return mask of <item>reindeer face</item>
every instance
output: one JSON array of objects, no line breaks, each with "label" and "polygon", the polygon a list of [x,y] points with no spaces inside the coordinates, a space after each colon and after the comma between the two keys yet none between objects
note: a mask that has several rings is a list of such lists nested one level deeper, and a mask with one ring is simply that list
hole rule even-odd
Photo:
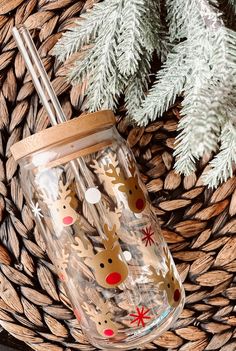
[{"label": "reindeer face", "polygon": [[105,315],[97,316],[96,325],[98,333],[104,337],[108,337],[109,338],[113,337],[117,334],[118,330],[117,325],[113,322],[112,322],[110,314]]},{"label": "reindeer face", "polygon": [[53,216],[55,219],[57,223],[59,223],[64,226],[68,226],[73,225],[76,221],[78,217],[78,216],[75,210],[70,206],[71,197],[67,197],[66,199],[60,199],[55,201],[51,207],[52,208]]},{"label": "reindeer face", "polygon": [[175,307],[179,304],[181,297],[181,290],[179,281],[176,279],[172,265],[170,255],[167,248],[164,248],[164,250],[165,262],[168,268],[168,270],[165,276],[166,277],[164,277],[162,272],[157,273],[154,267],[150,265],[150,269],[152,272],[151,277],[155,283],[159,284],[159,286],[160,290],[166,292],[168,302],[170,306]]},{"label": "reindeer face", "polygon": [[108,165],[105,172],[106,176],[113,179],[111,184],[119,184],[118,190],[126,194],[128,201],[129,208],[135,213],[141,213],[145,208],[146,204],[146,200],[143,192],[139,184],[136,167],[135,163],[131,156],[128,156],[129,164],[129,169],[131,176],[127,180],[119,170],[118,174],[118,169],[115,165],[111,164]]},{"label": "reindeer face", "polygon": [[139,213],[143,211],[145,207],[146,203],[146,200],[143,192],[138,182],[138,178],[136,175],[135,177],[131,177],[126,180],[124,185],[120,185],[118,189],[126,194],[128,201],[129,208],[135,213]]},{"label": "reindeer face", "polygon": [[174,307],[178,305],[180,301],[181,297],[179,282],[178,282],[173,273],[171,269],[166,275],[163,284],[163,288],[166,292],[169,305]]},{"label": "reindeer face", "polygon": [[112,249],[103,251],[95,255],[92,264],[93,262],[94,273],[98,284],[106,288],[112,288],[116,287],[122,283],[126,279],[128,275],[128,269],[125,263],[119,258],[119,254],[121,250],[119,245],[115,245]]}]

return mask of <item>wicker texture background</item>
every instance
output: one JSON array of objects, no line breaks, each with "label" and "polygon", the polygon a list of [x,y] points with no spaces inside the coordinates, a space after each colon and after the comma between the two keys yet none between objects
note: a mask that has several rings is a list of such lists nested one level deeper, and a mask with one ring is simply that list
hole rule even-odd
[{"label": "wicker texture background", "polygon": [[[26,204],[19,184],[18,169],[9,150],[10,146],[22,138],[46,128],[49,124],[46,114],[39,104],[37,95],[11,35],[12,26],[24,22],[32,32],[48,72],[68,118],[79,115],[83,92],[83,87],[70,87],[64,79],[65,69],[55,67],[50,51],[64,30],[73,23],[75,16],[93,5],[94,1],[62,0],[53,1],[41,0],[0,0],[0,80],[1,84],[0,97],[0,324],[15,337],[25,342],[35,350],[42,351],[52,351],[93,350],[80,331],[79,326],[70,309],[69,304],[62,287],[56,278],[54,270],[46,255],[44,242],[34,225],[32,214]],[[201,175],[210,160],[206,159],[199,164],[197,175],[185,178],[181,177],[173,172],[173,145],[180,108],[176,105],[164,117],[146,128],[128,128],[122,117],[118,117],[118,129],[128,140],[133,149],[139,163],[141,172],[162,225],[164,235],[170,246],[185,287],[187,296],[185,309],[176,325],[175,331],[169,331],[157,340],[141,349],[192,351],[211,350],[232,351],[236,350],[236,320],[235,309],[236,289],[234,274],[236,270],[236,178],[232,178],[214,192],[204,187],[201,180]]]}]

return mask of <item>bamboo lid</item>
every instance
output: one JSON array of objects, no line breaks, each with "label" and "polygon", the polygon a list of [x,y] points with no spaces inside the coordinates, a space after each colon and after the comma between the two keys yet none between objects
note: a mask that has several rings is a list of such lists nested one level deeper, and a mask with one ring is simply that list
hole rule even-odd
[{"label": "bamboo lid", "polygon": [[105,110],[89,114],[76,118],[49,128],[26,138],[18,142],[11,147],[11,151],[14,158],[17,161],[26,156],[40,150],[51,146],[58,143],[71,141],[73,140],[82,138],[102,130],[113,126],[116,122],[114,114],[111,110]]}]

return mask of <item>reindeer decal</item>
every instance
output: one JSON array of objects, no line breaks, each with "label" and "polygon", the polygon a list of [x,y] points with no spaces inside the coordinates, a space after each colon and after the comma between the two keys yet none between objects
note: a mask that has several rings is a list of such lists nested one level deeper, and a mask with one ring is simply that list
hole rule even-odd
[{"label": "reindeer decal", "polygon": [[170,306],[175,307],[179,304],[181,296],[180,287],[178,280],[175,277],[169,254],[168,255],[168,251],[165,247],[164,252],[166,264],[168,268],[168,272],[166,273],[165,278],[162,273],[163,272],[157,273],[153,266],[150,266],[151,272],[152,270],[151,279],[156,283],[158,283],[161,290],[166,292],[168,302]]},{"label": "reindeer decal", "polygon": [[116,323],[112,321],[112,315],[111,315],[109,307],[108,302],[106,302],[100,303],[102,302],[95,304],[97,305],[98,304],[99,311],[92,307],[86,303],[85,302],[82,306],[86,313],[96,324],[96,326],[98,333],[104,337],[108,337],[109,338],[113,337],[117,334],[118,330],[118,327]]},{"label": "reindeer decal", "polygon": [[100,285],[105,288],[112,288],[116,287],[126,280],[128,273],[128,269],[126,263],[120,259],[119,255],[122,253],[121,248],[118,242],[118,238],[116,234],[116,227],[115,225],[111,231],[106,224],[103,228],[107,238],[102,241],[105,249],[95,254],[91,245],[87,240],[86,247],[84,241],[77,237],[75,238],[76,244],[73,244],[73,248],[77,251],[77,254],[81,257],[85,258],[85,264],[93,269],[96,281]]},{"label": "reindeer decal", "polygon": [[57,263],[55,265],[58,272],[58,276],[61,281],[66,282],[67,280],[67,270],[69,259],[69,253],[66,253],[65,249],[62,249],[61,258],[59,259],[57,259]]},{"label": "reindeer decal", "polygon": [[118,170],[115,165],[109,164],[106,168],[105,174],[109,177],[114,178],[114,180],[112,180],[112,184],[120,184],[118,190],[126,194],[129,208],[135,213],[141,213],[144,209],[146,205],[146,200],[143,192],[139,184],[138,177],[136,170],[135,162],[133,160],[129,155],[128,158],[130,164],[129,169],[131,173],[131,177],[127,179],[120,173],[118,173]]},{"label": "reindeer decal", "polygon": [[[112,182],[112,179],[106,175],[106,173],[105,166],[102,164],[99,165],[99,164],[97,160],[94,160],[92,166],[91,164],[91,168],[93,168],[95,173],[98,175],[100,181],[103,185],[105,190],[109,195],[114,196],[114,186]],[[120,162],[117,161],[116,154],[108,153],[108,155],[109,159],[117,170],[117,172],[120,172],[120,168],[118,167],[119,163]]]},{"label": "reindeer decal", "polygon": [[52,213],[52,217],[55,223],[60,226],[60,225],[64,226],[64,227],[73,225],[77,220],[79,217],[78,213],[72,208],[70,203],[71,203],[72,198],[68,195],[72,192],[71,191],[66,184],[64,186],[63,181],[59,181],[58,197],[56,200],[49,197],[45,189],[41,189],[41,196],[43,200],[48,206]]}]

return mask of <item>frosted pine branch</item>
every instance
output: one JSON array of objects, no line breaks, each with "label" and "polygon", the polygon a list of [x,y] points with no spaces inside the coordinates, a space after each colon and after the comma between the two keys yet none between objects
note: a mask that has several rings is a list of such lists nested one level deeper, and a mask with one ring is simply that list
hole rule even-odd
[{"label": "frosted pine branch", "polygon": [[[208,105],[212,98],[212,91],[208,89],[208,87],[205,80],[206,89],[204,89],[202,84],[200,85],[195,81],[196,86],[191,87],[190,92],[186,95],[181,113],[184,117],[180,120],[178,128],[180,132],[177,137],[176,146],[174,153],[176,157],[175,170],[187,176],[191,174],[196,169],[195,164],[197,160],[206,153],[210,153],[217,150],[218,144],[218,139],[220,132],[220,128],[221,126],[214,111],[209,113]],[[199,115],[199,110],[201,107],[201,115]],[[188,99],[191,102],[190,108]],[[205,101],[205,108],[202,106]],[[205,78],[207,80],[207,74]]]},{"label": "frosted pine branch", "polygon": [[135,121],[140,125],[145,125],[150,120],[154,120],[157,116],[161,116],[163,112],[167,110],[170,105],[173,104],[176,98],[182,91],[185,83],[186,77],[190,69],[190,67],[187,62],[187,55],[188,49],[185,43],[180,43],[175,47],[175,51],[168,55],[167,59],[162,68],[156,75],[156,81],[143,103],[141,107],[135,114]]},{"label": "frosted pine branch", "polygon": [[224,181],[233,176],[233,171],[235,167],[236,163],[236,131],[234,127],[231,122],[227,122],[223,128],[220,140],[221,141],[221,145],[219,153],[216,156],[210,163],[211,169],[204,175],[203,179],[205,183],[210,187],[214,188]]},{"label": "frosted pine branch", "polygon": [[131,75],[135,73],[139,64],[142,54],[143,50],[143,38],[144,26],[143,19],[145,15],[145,0],[125,0],[122,12],[122,18],[118,40],[117,52],[118,54],[118,67],[121,73],[125,75]]},{"label": "frosted pine branch", "polygon": [[125,105],[127,109],[128,113],[128,115],[132,120],[135,113],[136,111],[140,106],[141,101],[143,100],[148,89],[149,78],[150,70],[150,66],[151,54],[147,51],[146,54],[139,63],[139,66],[136,73],[130,77],[127,83],[127,87],[125,91]]},{"label": "frosted pine branch", "polygon": [[[126,101],[128,109],[128,113],[133,113],[134,107],[140,105],[141,99],[144,95],[144,89],[147,89],[148,73],[153,52],[157,47],[159,28],[163,29],[162,27],[159,10],[160,8],[159,1],[149,0],[105,0],[101,3],[96,5],[93,10],[85,15],[83,20],[77,22],[76,26],[65,34],[55,47],[54,52],[60,60],[65,60],[73,53],[81,49],[84,45],[91,44],[91,48],[86,51],[85,57],[75,62],[69,75],[69,79],[75,84],[81,84],[86,78],[88,85],[85,107],[90,111],[95,111],[102,108],[115,108],[119,97],[123,91],[127,93]],[[165,56],[168,45],[163,44],[163,53],[158,52],[161,56]],[[135,99],[131,103],[131,95]],[[142,72],[147,76],[141,77]],[[138,88],[134,88],[134,81]],[[152,12],[157,9],[157,13]]]},{"label": "frosted pine branch", "polygon": [[219,19],[220,14],[216,10],[218,7],[218,0],[184,0],[186,1],[178,0],[166,0],[167,8],[167,19],[169,23],[170,32],[170,36],[172,40],[178,40],[188,38],[191,40],[191,35],[206,27],[213,29],[213,25],[217,24],[219,21],[223,25],[222,19]]},{"label": "frosted pine branch", "polygon": [[55,46],[53,52],[57,57],[60,61],[64,61],[72,54],[79,51],[82,47],[95,39],[98,33],[99,28],[101,24],[111,12],[115,10],[115,8],[117,1],[111,0],[109,6],[105,0],[105,2],[99,3],[94,6],[93,10],[86,13],[76,21],[74,26],[64,33],[62,37]]},{"label": "frosted pine branch", "polygon": [[144,31],[145,37],[143,41],[145,49],[152,53],[154,49],[156,50],[158,55],[161,59],[162,63],[165,60],[170,50],[169,36],[166,22],[161,18],[161,8],[160,1],[152,0],[146,0],[146,12],[144,17],[145,29],[145,33]]},{"label": "frosted pine branch", "polygon": [[[222,84],[227,75],[227,34],[221,22],[218,17],[218,13],[212,9],[210,17],[205,18],[205,22],[209,21],[208,26],[199,29],[195,36],[193,30],[189,26],[188,31],[193,34],[191,36],[194,44],[192,52],[195,58],[192,64],[192,84],[186,86],[185,91],[185,98],[183,104],[182,115],[187,116],[180,121],[179,127],[182,131],[177,139],[177,146],[175,152],[177,158],[175,166],[176,170],[187,175],[194,169],[194,159],[198,160],[202,156],[206,153],[210,153],[217,150],[218,142],[218,138],[222,126],[222,122],[227,120],[225,115],[219,115],[219,109],[222,103],[217,104],[218,111],[214,110],[212,106],[216,99],[215,94]],[[194,6],[192,15],[196,16],[196,9]],[[207,6],[205,13],[210,10]],[[204,41],[209,43],[204,45]],[[199,46],[199,42],[203,44]],[[220,42],[220,46],[216,45]],[[199,61],[198,57],[202,58]]]},{"label": "frosted pine branch", "polygon": [[[168,12],[168,17],[170,25],[170,36],[173,41],[182,39],[182,43],[174,47],[175,53],[169,54],[162,70],[157,74],[156,81],[135,117],[136,121],[142,125],[162,114],[174,101],[177,95],[182,91],[184,95],[183,108],[181,112],[183,117],[178,124],[180,132],[177,138],[175,154],[176,158],[175,169],[181,173],[188,175],[195,170],[195,162],[206,153],[216,152],[218,145],[218,140],[222,127],[230,117],[222,106],[225,102],[224,95],[219,99],[218,93],[221,87],[225,88],[221,93],[226,94],[226,83],[230,77],[236,77],[235,65],[236,49],[235,34],[225,28],[216,7],[218,1],[212,0],[210,6],[208,1],[202,0],[167,0]],[[178,50],[179,46],[183,50]],[[176,68],[176,74],[173,73]]]},{"label": "frosted pine branch", "polygon": [[[122,2],[117,1],[117,9],[101,28],[102,34],[92,50],[92,54],[90,57],[90,61],[89,65],[90,69],[89,76],[89,87],[87,93],[88,106],[89,110],[93,112],[102,108],[113,108],[115,105],[115,96],[120,94],[119,90],[113,95],[114,91],[114,87],[119,86],[116,78],[117,76],[117,61],[115,47],[117,41],[118,29],[122,8]],[[102,27],[106,25],[106,28]],[[112,99],[112,94],[113,96],[113,102]]]},{"label": "frosted pine branch", "polygon": [[[125,93],[125,102],[129,117],[136,120],[139,125],[144,125],[164,113],[181,93],[184,98],[182,114],[178,129],[179,133],[176,144],[176,168],[180,173],[189,174],[195,170],[197,160],[206,153],[216,152],[221,139],[221,151],[212,162],[213,168],[206,180],[212,187],[232,174],[232,165],[235,161],[230,153],[226,138],[230,137],[232,147],[235,148],[235,134],[234,127],[236,112],[236,34],[225,27],[219,11],[217,0],[166,0],[167,19],[163,18],[161,7],[164,3],[160,0],[104,0],[98,4],[79,21],[61,39],[55,47],[54,51],[59,60],[63,61],[76,52],[87,46],[85,53],[72,67],[69,78],[75,83],[89,82],[86,93],[85,108],[91,112],[104,108],[115,109],[121,94]],[[164,63],[161,70],[156,74],[156,80],[148,94],[146,92],[149,79],[150,66],[154,50]],[[236,0],[228,0],[232,13],[236,6]],[[220,157],[225,157],[220,170]],[[166,30],[166,22],[169,27],[169,34]]]}]

